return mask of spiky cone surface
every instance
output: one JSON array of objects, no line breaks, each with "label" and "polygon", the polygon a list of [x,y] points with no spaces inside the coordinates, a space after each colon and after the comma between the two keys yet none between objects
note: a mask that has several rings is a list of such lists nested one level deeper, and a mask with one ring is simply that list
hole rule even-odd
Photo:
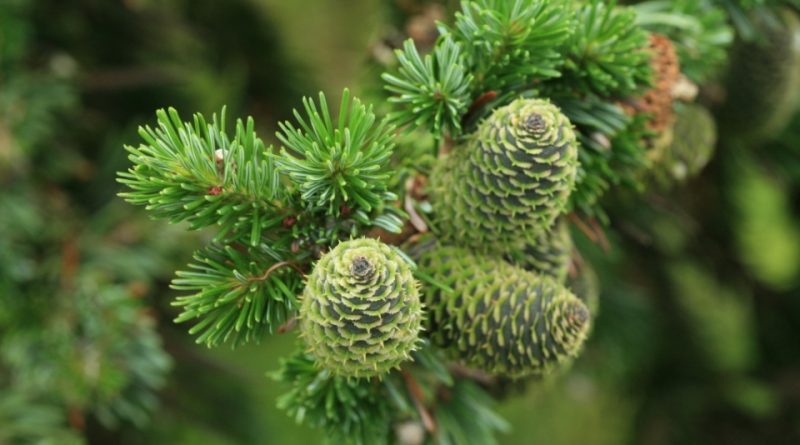
[{"label": "spiky cone surface", "polygon": [[570,264],[573,248],[573,241],[566,221],[560,219],[551,229],[526,243],[523,248],[512,251],[505,255],[505,259],[511,263],[529,271],[548,276],[560,283],[565,281]]},{"label": "spiky cone surface", "polygon": [[[640,96],[628,99],[621,104],[627,114],[634,115],[646,113],[649,117],[647,123],[647,128],[658,134],[662,134],[671,126],[674,120],[673,109],[673,91],[681,76],[679,58],[673,44],[668,37],[656,34],[651,34],[650,38],[651,64],[653,76],[653,86]],[[659,145],[663,147],[669,145],[669,141]],[[651,146],[656,144],[652,141]]]},{"label": "spiky cone surface", "polygon": [[725,102],[716,114],[721,127],[720,136],[731,142],[757,143],[776,138],[789,122],[797,109],[800,96],[800,44],[800,19],[795,12],[785,8],[778,13],[779,21],[769,21],[762,19],[753,20],[761,37],[752,41],[737,41],[733,49],[726,84],[727,93]]},{"label": "spiky cone surface", "polygon": [[300,310],[301,335],[318,365],[339,376],[356,378],[381,376],[410,358],[410,353],[417,348],[423,317],[418,285],[413,276],[410,264],[393,248],[374,239],[365,238],[343,242],[322,257],[308,277]]},{"label": "spiky cone surface", "polygon": [[419,270],[431,278],[429,282],[423,283],[423,293],[428,315],[428,328],[432,341],[469,366],[497,376],[517,378],[549,373],[578,354],[585,340],[591,323],[589,309],[564,287],[549,277],[541,276],[514,266],[496,257],[485,255],[476,255],[464,248],[434,244],[420,252],[418,259]]},{"label": "spiky cone surface", "polygon": [[681,105],[678,111],[673,131],[674,135],[666,161],[666,166],[671,176],[678,180],[683,180],[700,172],[707,164],[713,155],[717,138],[716,122],[710,112],[702,106],[693,104]]},{"label": "spiky cone surface", "polygon": [[519,99],[506,106],[499,108],[480,124],[477,130],[466,143],[456,147],[438,163],[430,177],[429,196],[434,209],[434,231],[440,239],[481,250],[505,250],[503,246],[520,246],[522,233],[534,236],[545,232],[565,209],[569,195],[574,188],[578,159],[576,136],[571,123],[556,106],[545,100],[537,99]]}]

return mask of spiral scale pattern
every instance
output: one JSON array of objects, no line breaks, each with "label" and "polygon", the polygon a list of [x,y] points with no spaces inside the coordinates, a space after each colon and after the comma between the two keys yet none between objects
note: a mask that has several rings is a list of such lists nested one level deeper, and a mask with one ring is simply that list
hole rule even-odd
[{"label": "spiral scale pattern", "polygon": [[319,365],[336,375],[350,377],[368,377],[381,376],[410,358],[410,354],[417,346],[423,318],[418,286],[408,262],[393,248],[373,239],[358,239],[343,242],[321,258],[308,278],[300,310],[301,334],[309,350]]},{"label": "spiral scale pattern", "polygon": [[428,311],[428,330],[434,343],[448,351],[467,365],[495,375],[515,378],[549,373],[578,354],[587,335],[591,323],[589,309],[566,288],[549,277],[537,275],[509,264],[501,259],[473,254],[463,248],[434,244],[418,256],[418,266],[431,277],[431,284],[423,284],[424,301]]},{"label": "spiral scale pattern", "polygon": [[508,105],[495,110],[492,115],[481,123],[474,136],[465,144],[457,147],[436,166],[431,177],[430,200],[435,210],[434,228],[440,239],[483,250],[517,244],[521,238],[532,238],[546,232],[566,207],[569,195],[574,188],[578,161],[576,135],[569,120],[549,101],[538,99],[518,99]]}]

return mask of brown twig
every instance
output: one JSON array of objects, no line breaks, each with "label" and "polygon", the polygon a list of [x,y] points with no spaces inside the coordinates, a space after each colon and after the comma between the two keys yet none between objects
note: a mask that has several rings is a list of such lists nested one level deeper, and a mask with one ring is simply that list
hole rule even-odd
[{"label": "brown twig", "polygon": [[570,221],[576,225],[581,232],[589,238],[589,240],[601,247],[607,254],[610,250],[610,244],[603,230],[596,219],[591,219],[588,223],[584,221],[575,213],[571,213],[568,217]]},{"label": "brown twig", "polygon": [[65,289],[69,289],[73,287],[78,268],[80,264],[80,255],[76,234],[75,238],[70,239],[65,242],[63,247],[61,259],[60,282],[60,286]]},{"label": "brown twig", "polygon": [[597,235],[598,243],[605,253],[608,253],[610,250],[610,244],[607,237],[606,238],[605,232],[598,221],[594,218],[589,221],[591,226],[594,230]]},{"label": "brown twig", "polygon": [[422,421],[425,428],[429,433],[434,434],[436,433],[437,429],[436,423],[422,401],[424,399],[424,395],[418,383],[408,370],[403,370],[402,374],[404,381]]},{"label": "brown twig", "polygon": [[477,382],[485,386],[491,386],[497,383],[497,378],[479,370],[469,368],[457,363],[453,363],[449,368],[453,375],[469,379]]},{"label": "brown twig", "polygon": [[298,321],[296,316],[293,316],[280,326],[278,327],[277,332],[279,334],[284,334],[290,331],[297,325],[297,321]]},{"label": "brown twig", "polygon": [[498,94],[496,91],[487,91],[476,98],[470,106],[464,116],[462,120],[462,124],[466,124],[473,115],[482,107],[496,98]]},{"label": "brown twig", "polygon": [[598,242],[596,235],[591,228],[574,213],[570,213],[568,217],[571,222],[575,224],[578,228],[587,238],[594,243]]},{"label": "brown twig", "polygon": [[261,276],[248,278],[248,282],[260,281],[264,281],[268,279],[275,271],[283,267],[290,267],[305,277],[305,272],[296,264],[294,262],[286,261],[282,261],[273,265],[266,270]]}]

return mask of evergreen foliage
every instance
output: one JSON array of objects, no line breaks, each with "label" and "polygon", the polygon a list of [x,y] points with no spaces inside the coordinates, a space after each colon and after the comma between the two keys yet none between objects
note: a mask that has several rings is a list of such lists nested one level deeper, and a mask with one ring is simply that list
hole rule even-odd
[{"label": "evergreen foliage", "polygon": [[437,135],[446,134],[457,136],[461,133],[461,120],[469,105],[472,77],[466,70],[460,44],[454,42],[452,38],[445,36],[441,44],[436,46],[433,54],[420,56],[412,40],[405,40],[402,50],[397,50],[396,55],[399,66],[397,76],[386,72],[382,76],[387,84],[385,89],[398,95],[389,98],[389,102],[400,105],[399,109],[391,115],[392,120],[399,126],[410,124],[414,127],[431,126],[426,129]]},{"label": "evergreen foliage", "polygon": [[313,100],[307,98],[303,101],[306,117],[295,111],[299,129],[287,121],[280,125],[281,131],[277,136],[286,147],[278,160],[279,170],[286,174],[301,192],[301,199],[310,206],[323,207],[328,206],[330,215],[339,216],[342,206],[368,213],[383,206],[384,202],[396,199],[392,194],[387,193],[385,184],[391,175],[385,169],[393,150],[392,128],[384,118],[379,123],[371,108],[364,105],[357,99],[350,100],[349,90],[344,90],[337,121],[332,120],[324,94],[319,95],[320,112]]},{"label": "evergreen foliage", "polygon": [[291,317],[298,306],[297,293],[302,287],[301,276],[292,268],[256,248],[246,248],[241,251],[231,246],[211,245],[193,255],[195,262],[188,265],[189,270],[178,271],[171,287],[176,290],[194,292],[176,298],[174,305],[182,308],[182,313],[174,320],[179,323],[200,319],[188,332],[197,335],[197,342],[213,347],[227,342],[237,345],[260,340],[265,334],[272,332]]},{"label": "evergreen foliage", "polygon": [[[446,366],[438,348],[458,363],[495,378],[548,374],[579,354],[597,310],[597,285],[587,264],[569,277],[574,251],[565,213],[604,216],[599,200],[615,183],[639,188],[655,146],[672,122],[672,78],[664,77],[661,55],[652,48],[651,29],[682,36],[681,58],[719,58],[729,39],[717,15],[690,25],[679,20],[697,11],[686,5],[664,12],[661,3],[632,8],[602,1],[464,0],[451,25],[439,23],[440,34],[429,54],[422,54],[411,39],[395,52],[397,66],[382,76],[394,111],[384,119],[345,90],[335,117],[322,93],[317,101],[305,98],[293,122],[279,123],[280,150],[267,146],[255,133],[254,120],[238,121],[233,136],[226,134],[224,114],[184,124],[174,110],[158,112],[158,128],[141,130],[145,144],[129,149],[134,166],[119,178],[130,189],[121,196],[172,222],[188,221],[192,229],[217,225],[217,236],[173,282],[174,289],[190,292],[174,301],[183,311],[176,321],[196,321],[190,331],[208,346],[248,343],[299,320],[306,351],[285,361],[275,378],[293,386],[278,404],[300,422],[323,429],[334,443],[391,443],[416,430],[436,444],[487,444],[504,425],[488,407],[488,397],[468,376]],[[429,226],[437,240],[413,240],[395,249],[365,236],[380,236],[400,245],[411,227]],[[423,310],[406,253],[420,261],[413,274],[422,284]],[[440,154],[428,160],[421,143],[429,135]],[[395,126],[411,131],[396,152]],[[641,101],[654,101],[667,110],[630,106]],[[424,333],[419,330],[423,313],[429,318]],[[414,353],[424,336],[431,342]],[[407,210],[413,218],[403,227]],[[392,239],[387,232],[403,233]]]},{"label": "evergreen foliage", "polygon": [[126,146],[134,167],[120,174],[120,181],[132,190],[120,195],[131,203],[145,206],[155,217],[167,219],[173,223],[188,221],[192,230],[213,225],[220,226],[216,239],[234,238],[247,235],[247,244],[256,245],[258,237],[249,235],[280,226],[281,221],[280,209],[273,208],[273,201],[282,198],[282,189],[271,158],[266,154],[264,144],[256,135],[252,118],[245,125],[241,120],[237,122],[235,134],[231,139],[225,132],[225,112],[214,116],[210,124],[199,114],[194,115],[193,123],[184,123],[175,109],[157,111],[158,128],[142,127],[139,133],[145,143],[138,147]]},{"label": "evergreen foliage", "polygon": [[290,383],[293,388],[278,400],[278,406],[299,423],[304,423],[316,428],[323,428],[333,443],[360,445],[387,444],[389,435],[389,402],[381,393],[380,383],[364,379],[350,379],[333,375],[329,369],[319,369],[313,357],[299,352],[294,356],[282,361],[281,368],[274,376],[277,380]]},{"label": "evergreen foliage", "polygon": [[645,29],[668,36],[675,45],[679,54],[683,74],[695,82],[704,82],[716,76],[727,60],[726,48],[733,40],[734,34],[728,22],[725,10],[711,0],[685,0],[669,1],[651,0],[634,5],[637,23]]},{"label": "evergreen foliage", "polygon": [[592,92],[602,97],[624,97],[641,90],[643,85],[647,85],[650,79],[649,55],[646,50],[648,33],[636,25],[636,11],[629,9],[616,8],[614,2],[608,4],[599,0],[593,0],[577,7],[574,20],[575,28],[566,43],[565,60],[560,81],[583,93]]}]

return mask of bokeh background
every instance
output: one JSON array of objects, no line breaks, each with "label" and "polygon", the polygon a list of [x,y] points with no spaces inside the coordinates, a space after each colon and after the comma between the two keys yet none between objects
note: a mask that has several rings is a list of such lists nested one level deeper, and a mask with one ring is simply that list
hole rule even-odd
[{"label": "bokeh background", "polygon": [[[347,85],[366,98],[379,96],[377,77],[388,49],[408,34],[423,40],[432,36],[432,19],[443,18],[454,2],[365,0],[0,0],[0,445],[13,444],[12,429],[52,430],[48,443],[78,443],[78,435],[91,444],[321,444],[319,433],[298,426],[274,405],[284,389],[267,376],[294,347],[294,335],[275,335],[257,346],[215,350],[195,345],[183,326],[174,326],[169,281],[207,235],[148,220],[144,212],[119,200],[115,172],[129,167],[123,145],[138,143],[137,126],[154,122],[154,110],[172,105],[186,116],[196,111],[211,114],[226,105],[229,116],[253,115],[262,136],[269,141],[278,121],[288,118],[303,96],[322,91],[334,94]],[[800,117],[788,112],[787,124],[754,142],[726,136],[727,107],[717,107],[722,134],[713,160],[701,175],[679,185],[654,184],[645,191],[612,193],[607,245],[574,233],[587,260],[594,265],[601,291],[601,310],[585,353],[564,377],[530,387],[503,400],[498,409],[514,427],[499,439],[501,444],[800,444]],[[153,415],[145,414],[156,401],[135,392],[151,370],[170,367]],[[713,99],[737,91],[723,76],[705,93]],[[120,393],[140,402],[119,405]],[[115,370],[132,370],[141,382]]]}]

